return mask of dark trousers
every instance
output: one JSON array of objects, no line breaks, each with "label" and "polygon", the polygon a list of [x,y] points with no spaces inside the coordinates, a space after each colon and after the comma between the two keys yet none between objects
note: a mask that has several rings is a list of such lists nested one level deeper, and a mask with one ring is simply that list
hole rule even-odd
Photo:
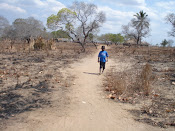
[{"label": "dark trousers", "polygon": [[102,67],[104,71],[105,68],[105,63],[107,62],[101,62],[100,60],[100,70]]}]

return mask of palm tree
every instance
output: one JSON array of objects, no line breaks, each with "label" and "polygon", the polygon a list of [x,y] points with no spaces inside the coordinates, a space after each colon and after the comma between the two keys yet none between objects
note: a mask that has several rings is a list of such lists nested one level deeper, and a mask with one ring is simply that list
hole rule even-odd
[{"label": "palm tree", "polygon": [[138,13],[135,14],[137,15],[133,15],[137,18],[132,19],[132,25],[135,29],[136,27],[137,33],[137,44],[140,42],[141,45],[141,38],[145,36],[149,33],[149,27],[150,25],[148,17],[147,19],[148,15],[147,16],[146,12],[141,11]]}]

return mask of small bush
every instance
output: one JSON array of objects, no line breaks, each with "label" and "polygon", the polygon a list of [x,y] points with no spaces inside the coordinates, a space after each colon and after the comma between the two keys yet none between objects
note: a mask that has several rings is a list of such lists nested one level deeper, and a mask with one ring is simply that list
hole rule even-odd
[{"label": "small bush", "polygon": [[120,96],[128,98],[129,97],[135,97],[138,95],[136,94],[147,96],[149,95],[151,91],[150,87],[151,83],[152,80],[153,82],[153,78],[151,65],[147,64],[146,64],[141,71],[140,71],[134,75],[133,76],[133,72],[130,70],[123,72],[119,72],[111,71],[107,74],[105,86],[107,87],[106,90],[106,91],[110,91],[112,92],[119,97]]},{"label": "small bush", "polygon": [[134,88],[133,86],[134,90],[140,91],[138,92],[143,92],[144,95],[148,96],[150,92],[150,82],[151,82],[153,77],[152,76],[152,69],[151,65],[147,63],[143,68],[141,72],[141,74],[137,75],[136,80],[133,84]]},{"label": "small bush", "polygon": [[42,39],[43,38],[39,37],[34,44],[34,48],[35,50],[39,50],[44,48],[44,44]]},{"label": "small bush", "polygon": [[107,77],[107,81],[106,85],[109,91],[113,91],[116,95],[122,95],[124,92],[126,88],[125,77],[124,78],[125,75],[120,73],[116,73],[111,71],[108,75]]}]

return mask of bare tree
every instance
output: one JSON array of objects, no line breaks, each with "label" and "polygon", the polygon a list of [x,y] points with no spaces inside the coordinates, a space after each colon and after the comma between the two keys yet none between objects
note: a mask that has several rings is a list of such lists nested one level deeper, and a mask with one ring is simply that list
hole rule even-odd
[{"label": "bare tree", "polygon": [[30,17],[26,19],[17,19],[13,22],[13,26],[16,33],[16,37],[18,38],[25,39],[23,38],[27,39],[31,37],[36,37],[40,35],[44,30],[44,27],[42,22],[33,18],[34,17]]},{"label": "bare tree", "polygon": [[74,41],[80,43],[80,44],[85,52],[85,46],[87,42],[87,38],[89,37],[89,34],[96,32],[102,25],[105,22],[106,18],[105,14],[102,12],[98,12],[97,10],[97,6],[93,4],[89,4],[84,2],[74,2],[70,8],[64,8],[59,11],[57,15],[51,15],[47,20],[47,24],[49,28],[54,29],[60,28],[65,31],[66,31],[70,38]]},{"label": "bare tree", "polygon": [[2,36],[5,28],[9,26],[9,22],[8,21],[5,17],[1,16],[0,17],[0,38]]},{"label": "bare tree", "polygon": [[128,25],[123,25],[122,28],[122,33],[126,35],[127,37],[135,39],[137,44],[139,44],[139,41],[141,45],[141,41],[143,37],[147,37],[149,34],[150,30],[149,26],[150,28],[150,23],[148,17],[147,19],[148,15],[142,11],[138,12],[140,13],[136,13],[135,18],[134,17]]},{"label": "bare tree", "polygon": [[172,26],[172,30],[169,32],[168,33],[169,35],[175,37],[175,14],[173,13],[168,14],[165,18],[165,20],[166,20],[168,24],[169,22]]},{"label": "bare tree", "polygon": [[5,28],[3,32],[2,37],[6,38],[15,39],[16,35],[16,33],[13,27],[14,26],[9,26]]},{"label": "bare tree", "polygon": [[6,37],[16,39],[14,38],[21,39],[25,39],[29,42],[30,41],[30,37],[36,37],[40,35],[44,32],[44,27],[42,22],[33,18],[34,17],[30,17],[26,19],[23,19],[19,18],[14,21],[11,26],[10,26],[4,30],[4,35],[2,36]]}]

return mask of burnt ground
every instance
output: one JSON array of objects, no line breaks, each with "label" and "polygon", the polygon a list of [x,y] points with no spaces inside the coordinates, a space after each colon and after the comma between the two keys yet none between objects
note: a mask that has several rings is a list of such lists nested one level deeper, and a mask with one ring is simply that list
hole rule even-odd
[{"label": "burnt ground", "polygon": [[[70,43],[71,45],[63,43],[58,43],[57,50],[47,50],[24,52],[26,51],[9,51],[1,52],[0,57],[0,127],[4,127],[9,119],[16,117],[20,114],[27,112],[33,111],[39,109],[52,107],[55,105],[52,103],[56,102],[58,103],[59,109],[64,108],[64,103],[65,105],[68,100],[66,95],[70,90],[67,88],[72,85],[72,81],[76,78],[69,73],[64,70],[69,67],[71,63],[78,61],[82,58],[86,56],[91,54],[95,49],[93,46],[87,47],[87,51],[85,53],[81,52],[81,48],[79,45]],[[57,95],[57,100],[52,96]],[[56,94],[53,93],[56,92]]]},{"label": "burnt ground", "polygon": [[[131,47],[113,46],[111,49],[107,50],[109,52],[110,56],[117,63],[121,63],[116,67],[121,68],[122,72],[117,70],[115,66],[110,69],[112,70],[108,72],[105,79],[108,81],[104,85],[106,91],[110,92],[109,98],[113,99],[117,102],[128,103],[133,104],[135,108],[128,111],[135,116],[135,120],[141,122],[147,123],[147,124],[161,127],[166,128],[170,126],[174,127],[175,125],[175,83],[175,48],[149,47]],[[151,71],[142,71],[146,64],[150,66]],[[146,87],[148,93],[145,93],[145,85],[142,84],[145,80],[148,84]],[[142,77],[143,72],[149,76]]]}]

